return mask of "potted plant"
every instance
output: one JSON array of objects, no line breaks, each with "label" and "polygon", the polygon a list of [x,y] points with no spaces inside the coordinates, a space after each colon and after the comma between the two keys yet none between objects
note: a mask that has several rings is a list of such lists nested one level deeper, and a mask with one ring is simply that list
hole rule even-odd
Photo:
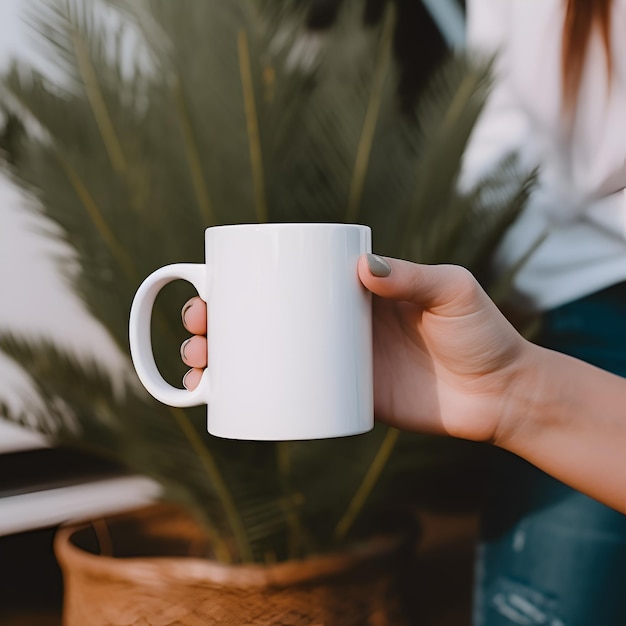
[{"label": "potted plant", "polygon": [[[201,261],[202,245],[191,246],[205,227],[225,223],[279,221],[359,222],[372,226],[376,252],[426,262],[457,262],[486,278],[489,256],[503,233],[525,204],[532,176],[520,176],[513,156],[467,194],[456,190],[464,150],[489,89],[489,64],[457,56],[438,72],[408,115],[398,107],[392,47],[394,16],[390,8],[378,25],[363,26],[361,1],[345,1],[335,25],[323,34],[308,31],[302,5],[266,0],[152,1],[108,0],[100,10],[112,12],[110,20],[99,21],[95,3],[41,1],[30,17],[37,34],[66,76],[57,85],[24,64],[14,66],[2,79],[2,102],[11,119],[36,124],[37,132],[18,131],[3,145],[2,168],[36,200],[35,211],[55,225],[74,251],[77,265],[67,272],[71,285],[125,353],[129,305],[140,281],[155,268],[176,261]],[[153,611],[169,624],[224,623],[401,623],[392,579],[371,573],[370,562],[387,565],[403,543],[386,538],[367,543],[351,555],[329,556],[391,529],[411,500],[411,475],[465,453],[457,444],[406,434],[380,426],[367,435],[337,440],[274,443],[225,441],[206,435],[203,411],[174,409],[151,400],[132,379],[123,393],[116,392],[99,364],[79,362],[56,345],[3,334],[0,347],[30,373],[44,403],[30,405],[28,418],[4,408],[5,418],[34,424],[54,441],[113,458],[162,484],[166,501],[182,506],[82,529],[61,530],[57,549],[66,573],[66,624],[127,624]],[[182,376],[182,364],[174,357],[183,338],[179,308],[190,294],[177,285],[158,304],[152,340],[165,377],[174,383]],[[131,580],[144,584],[114,608],[110,589],[123,589]],[[147,547],[128,551],[121,538],[139,527]],[[256,606],[253,620],[219,603],[230,594],[238,606]],[[305,600],[285,605],[287,583],[292,581]],[[236,582],[233,594],[218,586],[232,574]],[[260,605],[250,600],[251,587],[260,592]],[[115,561],[127,572],[114,579]],[[328,598],[334,584],[339,591],[332,602]],[[357,576],[342,583],[343,571]]]}]

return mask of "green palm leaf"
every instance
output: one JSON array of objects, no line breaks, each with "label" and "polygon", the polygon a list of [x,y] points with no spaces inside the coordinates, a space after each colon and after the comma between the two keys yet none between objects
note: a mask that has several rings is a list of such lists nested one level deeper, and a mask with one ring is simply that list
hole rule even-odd
[{"label": "green palm leaf", "polygon": [[[488,279],[488,257],[525,202],[532,180],[511,157],[467,194],[456,191],[463,153],[488,92],[490,65],[461,57],[452,59],[434,77],[411,116],[402,115],[396,94],[397,72],[392,56],[393,13],[390,9],[379,28],[362,24],[363,2],[346,0],[333,28],[323,33],[308,33],[303,7],[272,0],[106,0],[104,10],[98,2],[39,0],[28,16],[34,35],[65,76],[57,85],[24,64],[13,67],[0,81],[1,106],[38,133],[13,124],[0,165],[35,200],[31,205],[73,249],[77,267],[64,268],[68,282],[122,350],[127,351],[127,313],[141,278],[166,263],[202,261],[202,229],[213,224],[264,221],[357,221],[371,225],[378,252],[430,262],[461,262]],[[383,512],[411,499],[410,474],[462,455],[456,444],[393,432],[380,425],[367,435],[336,440],[279,443],[222,441],[206,434],[204,410],[170,409],[148,398],[132,375],[125,393],[118,393],[96,363],[82,361],[49,342],[3,335],[0,348],[30,373],[41,399],[20,415],[0,406],[4,416],[44,432],[60,443],[79,446],[110,457],[161,482],[165,496],[193,509],[211,530],[217,557],[224,560],[279,560],[324,550],[376,528]],[[184,371],[176,355],[183,336],[179,307],[191,294],[187,286],[173,285],[158,299],[152,333],[156,356],[166,379],[176,385]],[[103,27],[100,11],[113,11],[116,18]],[[128,37],[135,42],[129,68]]]}]

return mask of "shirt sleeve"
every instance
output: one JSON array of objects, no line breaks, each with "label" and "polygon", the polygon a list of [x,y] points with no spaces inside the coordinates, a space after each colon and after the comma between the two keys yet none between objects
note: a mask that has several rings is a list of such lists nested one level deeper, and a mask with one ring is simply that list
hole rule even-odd
[{"label": "shirt sleeve", "polygon": [[511,47],[508,43],[510,39],[510,19],[512,4],[511,0],[467,0],[467,47],[470,54],[474,53],[487,58],[495,56],[494,73],[494,81],[490,95],[473,132],[464,156],[460,182],[460,189],[469,189],[492,169],[506,155],[514,151],[520,153],[523,162],[534,166],[532,153],[529,149],[530,121],[515,91]]}]

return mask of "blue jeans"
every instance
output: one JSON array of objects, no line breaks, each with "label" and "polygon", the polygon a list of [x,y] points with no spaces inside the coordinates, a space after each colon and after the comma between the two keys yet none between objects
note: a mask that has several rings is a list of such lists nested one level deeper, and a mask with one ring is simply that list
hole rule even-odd
[{"label": "blue jeans", "polygon": [[[473,626],[543,625],[548,626],[626,626],[626,517],[564,485],[514,455],[497,451],[492,461],[481,541],[477,553]],[[548,347],[580,358],[602,368],[626,377],[626,282],[552,310],[545,315],[540,343]]]}]

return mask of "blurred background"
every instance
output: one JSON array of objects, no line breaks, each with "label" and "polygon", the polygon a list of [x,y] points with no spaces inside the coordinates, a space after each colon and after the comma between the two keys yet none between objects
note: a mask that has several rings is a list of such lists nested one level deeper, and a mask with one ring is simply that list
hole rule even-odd
[{"label": "blurred background", "polygon": [[[103,515],[151,501],[160,493],[160,486],[153,480],[131,474],[116,463],[60,447],[50,447],[45,437],[0,419],[0,625],[60,625],[61,579],[50,548],[55,527],[66,519]],[[32,200],[0,173],[0,330],[35,337],[48,337],[73,353],[95,358],[115,377],[125,370],[125,359],[107,332],[93,319],[76,293],[69,288],[59,270],[58,258],[71,258],[71,251],[58,240],[42,232],[42,223],[27,206]],[[450,49],[462,49],[464,38],[464,8],[462,0],[396,0],[398,17],[394,35],[394,52],[400,68],[399,90],[402,102],[412,103],[434,69]],[[434,550],[423,583],[435,586],[444,580],[456,598],[452,617],[442,616],[433,608],[430,625],[449,623],[460,626],[466,622],[470,580],[467,547],[474,531],[474,518],[436,518],[426,519],[427,540],[432,525],[432,545],[425,541],[425,550]],[[13,58],[26,61],[53,80],[64,81],[64,75],[43,51],[22,19],[23,12],[36,6],[36,0],[1,0],[0,5],[0,72],[6,73]],[[28,377],[0,352],[0,401],[14,411],[35,392]],[[321,32],[334,23],[340,3],[336,0],[310,0],[309,28]],[[11,130],[6,114],[0,112],[0,129],[9,134]],[[380,14],[382,2],[369,2],[372,15]]]}]

